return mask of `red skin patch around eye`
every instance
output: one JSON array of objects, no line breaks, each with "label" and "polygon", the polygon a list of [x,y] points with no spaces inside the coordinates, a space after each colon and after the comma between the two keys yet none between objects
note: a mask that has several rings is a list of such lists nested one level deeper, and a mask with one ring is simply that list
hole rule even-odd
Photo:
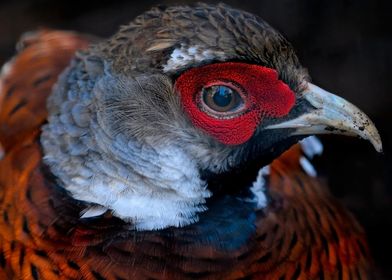
[{"label": "red skin patch around eye", "polygon": [[[262,66],[243,63],[228,62],[212,64],[191,69],[183,73],[176,81],[175,86],[180,95],[183,105],[193,124],[203,130],[222,143],[228,145],[238,145],[244,143],[249,140],[262,120],[263,116],[276,117],[282,117],[288,114],[295,103],[295,94],[284,82],[278,79],[278,75],[275,70]],[[227,119],[220,119],[210,115],[199,108],[197,98],[203,87],[209,84],[219,82],[226,83],[229,81],[240,86],[244,90],[246,110],[243,113],[235,117]]]}]

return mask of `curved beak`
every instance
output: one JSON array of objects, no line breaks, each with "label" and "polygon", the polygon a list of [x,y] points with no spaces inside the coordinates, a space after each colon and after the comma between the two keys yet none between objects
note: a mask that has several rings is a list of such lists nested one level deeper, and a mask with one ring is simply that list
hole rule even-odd
[{"label": "curved beak", "polygon": [[308,83],[308,87],[303,94],[303,98],[309,102],[315,109],[298,117],[284,122],[268,126],[264,129],[279,129],[288,128],[293,129],[292,135],[330,134],[341,134],[351,136],[359,136],[364,139],[370,141],[374,147],[378,152],[382,152],[382,142],[376,127],[366,114],[352,104],[340,97],[326,91],[315,85]]}]

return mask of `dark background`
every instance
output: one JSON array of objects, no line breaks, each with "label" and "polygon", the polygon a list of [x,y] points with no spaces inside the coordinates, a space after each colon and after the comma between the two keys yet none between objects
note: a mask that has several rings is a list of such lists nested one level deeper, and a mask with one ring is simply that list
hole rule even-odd
[{"label": "dark background", "polygon": [[[322,136],[325,149],[324,155],[316,160],[316,165],[320,173],[328,182],[334,194],[356,215],[367,231],[371,249],[384,278],[392,280],[392,217],[392,152],[392,109],[391,87],[392,83],[392,34],[390,24],[392,8],[391,1],[349,0],[333,1],[329,0],[317,1],[312,0],[250,1],[224,1],[228,4],[254,13],[260,16],[281,32],[294,46],[303,65],[308,68],[314,83],[330,91],[337,93],[355,104],[370,116],[378,128],[384,143],[384,154],[377,154],[370,144],[360,140],[335,136]],[[14,45],[22,33],[41,27],[48,27],[75,30],[104,37],[112,34],[120,24],[124,24],[153,5],[160,4],[189,3],[194,1],[107,1],[33,0],[29,1],[16,0],[7,2],[0,2],[0,65],[14,54]]]}]

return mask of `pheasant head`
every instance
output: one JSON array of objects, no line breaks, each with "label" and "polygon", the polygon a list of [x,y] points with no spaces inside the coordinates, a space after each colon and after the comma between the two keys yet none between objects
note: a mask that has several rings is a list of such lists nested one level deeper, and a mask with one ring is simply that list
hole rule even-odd
[{"label": "pheasant head", "polygon": [[[257,177],[258,171],[303,137],[313,134],[333,133],[359,136],[371,142],[377,150],[381,151],[381,140],[375,127],[368,117],[351,103],[312,84],[306,71],[300,64],[291,45],[276,31],[257,16],[222,5],[215,6],[199,4],[192,7],[157,7],[141,15],[107,41],[91,46],[89,50],[78,53],[70,66],[61,76],[48,101],[49,116],[41,137],[46,162],[62,186],[76,199],[86,203],[86,211],[82,217],[99,215],[106,211],[128,222],[138,230],[153,230],[175,226],[183,226],[196,222],[201,212],[208,210],[208,201],[227,194],[252,199],[249,189]],[[260,208],[268,203],[264,193],[258,195]]]}]

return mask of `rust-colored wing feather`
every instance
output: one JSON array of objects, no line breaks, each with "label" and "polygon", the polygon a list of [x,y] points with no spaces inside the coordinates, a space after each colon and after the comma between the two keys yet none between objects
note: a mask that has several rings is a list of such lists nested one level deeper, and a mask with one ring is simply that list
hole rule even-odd
[{"label": "rust-colored wing feather", "polygon": [[352,215],[345,210],[331,195],[325,186],[317,179],[310,177],[303,172],[299,163],[301,152],[300,145],[296,145],[271,164],[270,186],[272,198],[281,206],[276,210],[271,210],[270,214],[260,221],[261,236],[266,240],[271,238],[269,251],[272,265],[278,263],[277,269],[268,279],[370,279],[370,271],[369,254],[363,230]]},{"label": "rust-colored wing feather", "polygon": [[22,42],[23,48],[1,77],[0,106],[0,139],[6,154],[0,162],[0,279],[9,279],[192,279],[196,278],[223,279],[367,279],[369,275],[368,251],[363,232],[352,216],[339,205],[317,179],[311,178],[302,171],[299,162],[301,149],[297,145],[272,163],[268,185],[272,203],[268,208],[257,212],[255,233],[246,245],[230,250],[223,250],[205,242],[195,242],[201,238],[198,224],[178,229],[173,228],[156,232],[136,232],[128,229],[127,224],[108,214],[101,218],[79,219],[79,214],[83,207],[82,203],[74,200],[58,187],[41,160],[42,154],[39,143],[40,126],[46,121],[45,101],[60,72],[66,67],[75,50],[86,47],[88,43],[83,37],[71,33],[51,31],[42,31],[29,36]]},{"label": "rust-colored wing feather", "polygon": [[[59,75],[69,63],[76,50],[86,48],[89,42],[82,36],[69,32],[44,30],[26,34],[18,44],[19,54],[4,66],[0,78],[0,210],[0,275],[0,279],[34,279],[36,273],[33,263],[30,267],[23,265],[25,257],[28,259],[32,250],[42,250],[39,243],[33,241],[40,234],[26,229],[30,226],[39,231],[40,220],[43,216],[35,216],[35,210],[29,202],[31,194],[28,190],[28,185],[32,184],[32,175],[42,157],[38,143],[40,128],[47,118],[46,99]],[[46,207],[39,202],[48,199],[47,194],[40,192],[40,187],[34,190],[37,199],[37,207]],[[47,265],[48,271],[54,269]]]},{"label": "rust-colored wing feather", "polygon": [[86,48],[88,41],[82,37],[70,32],[42,31],[39,32],[26,34],[18,45],[21,50],[19,54],[4,67],[0,82],[0,142],[6,152],[13,147],[20,145],[21,141],[34,138],[39,131],[41,124],[46,120],[46,98],[50,91],[60,72],[62,72],[67,65],[77,49]]}]

